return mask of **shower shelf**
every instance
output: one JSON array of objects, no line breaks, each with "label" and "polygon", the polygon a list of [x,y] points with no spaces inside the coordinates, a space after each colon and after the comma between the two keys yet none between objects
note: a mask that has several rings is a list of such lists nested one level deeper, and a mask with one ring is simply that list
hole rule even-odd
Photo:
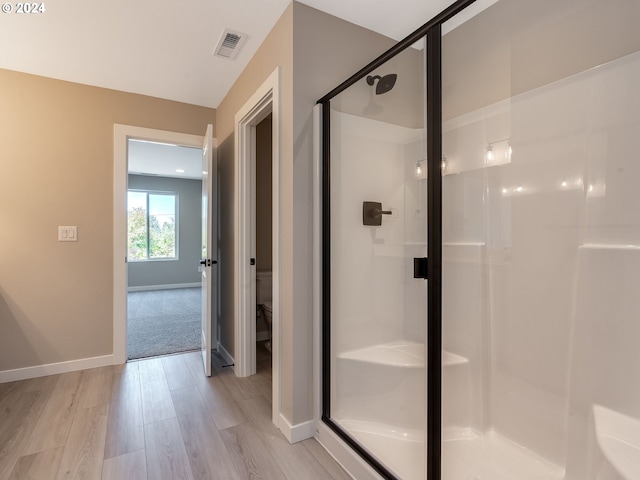
[{"label": "shower shelf", "polygon": [[[425,346],[419,343],[404,341],[397,341],[384,344],[374,345],[354,350],[348,351],[338,355],[339,358],[381,365],[393,366],[409,368],[425,368]],[[443,351],[442,359],[443,367],[465,364],[468,363],[468,359],[454,353]]]},{"label": "shower shelf", "polygon": [[636,251],[640,251],[640,245],[626,244],[596,244],[586,243],[579,246],[580,249],[599,250],[617,250]]}]

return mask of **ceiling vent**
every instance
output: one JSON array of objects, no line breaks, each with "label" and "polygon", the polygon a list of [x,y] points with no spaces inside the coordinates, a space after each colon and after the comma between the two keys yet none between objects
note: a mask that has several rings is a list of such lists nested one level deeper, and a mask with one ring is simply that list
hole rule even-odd
[{"label": "ceiling vent", "polygon": [[246,34],[231,30],[227,28],[223,32],[213,53],[213,55],[225,58],[232,60],[236,58],[241,48],[247,37]]}]

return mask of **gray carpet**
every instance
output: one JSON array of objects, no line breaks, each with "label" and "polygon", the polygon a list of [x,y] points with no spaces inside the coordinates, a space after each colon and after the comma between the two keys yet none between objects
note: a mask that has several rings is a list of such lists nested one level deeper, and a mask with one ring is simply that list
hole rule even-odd
[{"label": "gray carpet", "polygon": [[196,288],[179,289],[133,292],[128,293],[128,332],[127,336],[128,360],[200,349],[201,309],[201,288]]}]

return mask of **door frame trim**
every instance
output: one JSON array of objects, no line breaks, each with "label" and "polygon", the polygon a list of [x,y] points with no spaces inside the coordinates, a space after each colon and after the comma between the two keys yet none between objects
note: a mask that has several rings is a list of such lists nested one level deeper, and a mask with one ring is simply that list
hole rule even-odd
[{"label": "door frame trim", "polygon": [[[113,364],[120,364],[127,362],[127,265],[126,261],[127,251],[127,217],[126,212],[128,181],[128,139],[153,141],[191,147],[202,148],[204,136],[194,135],[127,125],[119,124],[114,124],[113,138],[114,142],[113,195]],[[212,329],[216,332],[217,315],[213,315],[213,322]],[[215,137],[212,145],[216,147]]]},{"label": "door frame trim", "polygon": [[280,330],[280,274],[281,270],[280,247],[280,181],[281,159],[280,155],[281,117],[280,92],[280,67],[277,67],[239,110],[234,118],[236,143],[235,154],[235,171],[236,185],[234,203],[235,229],[234,262],[235,285],[234,294],[234,370],[237,376],[242,377],[254,374],[256,370],[256,354],[255,331],[256,318],[255,299],[255,268],[251,268],[250,259],[255,257],[255,126],[271,113],[272,117],[272,268],[273,294],[272,341],[272,422],[279,426],[280,416],[280,349],[281,345]]}]

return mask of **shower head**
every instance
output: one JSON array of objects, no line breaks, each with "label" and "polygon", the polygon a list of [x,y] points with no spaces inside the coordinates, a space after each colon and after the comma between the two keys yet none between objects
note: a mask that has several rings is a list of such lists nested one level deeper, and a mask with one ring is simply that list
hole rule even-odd
[{"label": "shower head", "polygon": [[379,81],[376,87],[376,95],[384,94],[390,91],[394,86],[397,78],[397,74],[393,73],[382,77],[378,75],[366,77],[367,84],[373,86],[376,79]]}]

